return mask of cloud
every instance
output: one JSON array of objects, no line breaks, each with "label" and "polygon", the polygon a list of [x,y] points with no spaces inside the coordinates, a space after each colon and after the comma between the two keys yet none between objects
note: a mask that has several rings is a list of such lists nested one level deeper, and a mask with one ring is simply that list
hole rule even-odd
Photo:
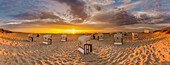
[{"label": "cloud", "polygon": [[114,25],[126,25],[133,24],[137,23],[137,19],[132,15],[127,12],[127,11],[117,8],[113,9],[112,9],[108,11],[102,12],[104,11],[100,12],[99,12],[93,16],[91,18],[92,21],[102,22]]},{"label": "cloud", "polygon": [[130,0],[123,0],[120,2],[126,3],[130,3],[132,1]]},{"label": "cloud", "polygon": [[98,5],[107,5],[115,3],[115,1],[111,0],[88,0],[91,4]]},{"label": "cloud", "polygon": [[[13,12],[14,14],[8,15],[14,19],[18,20],[18,22],[28,22],[47,21],[46,24],[50,23],[61,24],[59,23],[72,24],[105,24],[120,25],[124,25],[137,24],[142,23],[136,20],[141,19],[135,15],[139,13],[134,14],[130,11],[133,9],[137,7],[139,6],[137,5],[143,5],[143,3],[146,3],[145,0],[136,1],[131,3],[131,0],[121,0],[121,4],[119,2],[118,4],[120,5],[110,5],[116,2],[114,1],[116,0],[28,0],[24,3],[22,3],[24,1],[20,0],[16,2],[14,1],[16,0],[9,0],[15,3],[13,3],[9,2],[5,4],[6,3],[0,3],[0,4],[4,5],[1,7],[0,5],[0,9],[3,8],[5,8],[12,12],[13,10],[14,9],[18,12]],[[147,12],[149,13],[142,15],[144,14],[140,15],[143,16],[147,15],[146,20],[151,23],[160,23],[168,20],[168,17],[165,16],[164,18],[162,17],[157,17],[151,16],[156,14],[159,12],[153,13],[151,13]],[[21,23],[16,23],[16,21],[12,23],[7,23],[10,24],[23,24]],[[24,4],[25,5],[19,7],[18,3],[20,3]],[[122,4],[123,1],[124,4]],[[11,4],[11,5],[8,4],[12,3]],[[15,7],[12,6],[16,5],[15,6]],[[18,4],[13,4],[16,3]],[[7,8],[10,7],[9,9]],[[161,10],[160,8],[159,10]],[[40,2],[37,2],[38,1]],[[108,6],[110,7],[107,7]],[[18,8],[15,8],[16,7]],[[152,17],[149,17],[150,16]]]},{"label": "cloud", "polygon": [[44,12],[38,11],[40,12],[32,13],[23,13],[16,15],[12,15],[10,16],[18,19],[45,19],[49,18],[54,19],[61,19],[59,17],[55,15],[51,12]]},{"label": "cloud", "polygon": [[170,6],[170,0],[144,0],[143,6],[144,4],[143,10],[152,10],[156,11],[165,12],[170,11],[169,7],[170,9],[169,4]]},{"label": "cloud", "polygon": [[170,23],[170,18],[169,20],[170,15],[169,14],[156,11],[135,11],[137,12],[132,12],[133,15],[137,18],[139,23],[151,24],[164,23]]},{"label": "cloud", "polygon": [[142,3],[142,1],[138,1],[136,2],[128,4],[124,4],[117,7],[122,8],[123,8],[127,10],[130,10],[134,8],[141,3]]},{"label": "cloud", "polygon": [[[54,1],[59,2],[59,3],[68,5],[70,8],[71,9],[67,11],[71,13],[69,14],[72,14],[74,18],[80,18],[82,19],[77,22],[78,23],[84,22],[82,21],[85,20],[88,16],[85,11],[85,6],[86,8],[85,3],[86,2],[79,0],[51,0]],[[73,20],[72,22],[74,22]]]}]

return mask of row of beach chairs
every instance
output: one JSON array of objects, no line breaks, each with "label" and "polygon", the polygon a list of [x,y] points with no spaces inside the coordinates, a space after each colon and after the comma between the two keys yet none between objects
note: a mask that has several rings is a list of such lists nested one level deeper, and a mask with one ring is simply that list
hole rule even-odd
[{"label": "row of beach chairs", "polygon": [[[78,49],[81,53],[86,54],[90,53],[91,51],[92,53],[92,44],[90,42],[91,38],[92,39],[104,40],[104,36],[103,33],[96,34],[94,33],[90,35],[86,34],[82,36],[79,37],[78,40],[80,43],[77,45],[79,46]],[[123,43],[123,36],[125,36],[125,33],[118,33],[113,35],[114,36],[113,39],[114,37],[114,45],[122,45]],[[52,44],[52,35],[51,34],[47,34],[43,36],[44,39],[43,43],[46,44]],[[62,34],[61,36],[61,40],[62,42],[66,42],[67,40],[67,35],[66,34]],[[138,38],[137,39],[138,35],[137,33],[131,33],[132,37],[132,40],[137,40]],[[33,34],[29,34],[28,37],[29,39],[28,40],[32,42],[33,42]],[[112,34],[110,34],[111,36],[112,36]]]}]

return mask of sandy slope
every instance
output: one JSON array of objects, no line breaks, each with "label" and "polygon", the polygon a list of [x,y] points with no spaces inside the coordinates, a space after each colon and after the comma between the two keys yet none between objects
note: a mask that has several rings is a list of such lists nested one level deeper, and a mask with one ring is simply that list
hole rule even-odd
[{"label": "sandy slope", "polygon": [[130,36],[125,36],[124,39],[124,44],[121,46],[117,46],[113,45],[113,39],[107,34],[106,33],[104,37],[105,41],[90,40],[93,45],[93,52],[87,55],[84,55],[77,51],[78,48],[77,43],[78,43],[77,38],[81,35],[68,35],[68,41],[66,42],[60,42],[60,35],[53,35],[53,44],[51,45],[46,45],[42,44],[42,34],[39,39],[35,37],[36,40],[34,42],[30,42],[26,41],[27,39],[27,34],[21,33],[10,33],[8,34],[0,34],[0,65],[10,65],[8,64],[15,65],[21,65],[21,64],[25,65],[36,64],[40,65],[45,64],[49,65],[54,64],[58,65],[65,64],[82,64],[97,65],[101,65],[105,64],[105,65],[132,64],[146,64],[144,65],[152,64],[156,64],[169,65],[170,63],[170,35],[166,34],[161,34],[157,33],[151,34],[140,34],[139,36],[139,40],[131,41]]}]

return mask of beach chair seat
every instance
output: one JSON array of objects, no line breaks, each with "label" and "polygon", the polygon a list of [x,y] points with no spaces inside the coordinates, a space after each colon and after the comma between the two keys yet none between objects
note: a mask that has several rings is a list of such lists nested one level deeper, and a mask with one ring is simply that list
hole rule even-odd
[{"label": "beach chair seat", "polygon": [[83,54],[87,54],[91,52],[92,52],[92,44],[84,44],[84,48],[83,48],[79,46],[78,50]]},{"label": "beach chair seat", "polygon": [[114,45],[122,45],[124,43],[120,42],[114,42]]}]

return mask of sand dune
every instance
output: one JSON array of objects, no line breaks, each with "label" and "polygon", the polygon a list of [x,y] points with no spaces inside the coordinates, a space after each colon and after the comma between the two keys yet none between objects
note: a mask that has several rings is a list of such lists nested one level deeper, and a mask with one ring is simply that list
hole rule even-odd
[{"label": "sand dune", "polygon": [[68,35],[68,41],[66,42],[60,42],[61,37],[59,36],[61,35],[53,35],[53,43],[50,45],[46,45],[42,44],[42,35],[40,35],[40,38],[34,37],[36,41],[32,42],[28,42],[27,39],[27,35],[29,34],[19,33],[9,33],[5,34],[0,34],[0,64],[3,65],[10,65],[8,64],[15,65],[42,65],[49,65],[53,64],[57,65],[66,64],[72,65],[71,64],[83,65],[81,64],[94,65],[112,65],[125,64],[123,65],[132,64],[143,64],[147,65],[150,64],[154,64],[169,65],[170,63],[170,35],[168,34],[153,33],[147,34],[141,34],[139,35],[139,39],[137,40],[132,41],[130,36],[125,36],[124,39],[124,44],[121,46],[117,46],[113,45],[113,39],[107,34],[104,35],[104,40],[102,41],[94,40],[90,40],[93,45],[93,52],[87,55],[85,55],[81,54],[77,49],[78,49],[77,43],[78,44],[77,38],[82,35]]}]

